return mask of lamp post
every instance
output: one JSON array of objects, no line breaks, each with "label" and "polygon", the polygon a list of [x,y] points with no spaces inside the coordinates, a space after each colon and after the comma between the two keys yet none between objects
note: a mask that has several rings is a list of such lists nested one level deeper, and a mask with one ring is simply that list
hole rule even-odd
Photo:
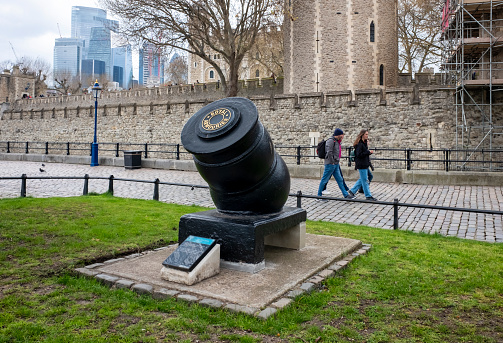
[{"label": "lamp post", "polygon": [[99,85],[98,81],[97,79],[92,89],[92,93],[95,99],[95,110],[94,131],[94,140],[92,144],[91,151],[91,166],[99,166],[98,159],[98,153],[97,132],[97,117],[98,99],[100,96],[102,88]]}]

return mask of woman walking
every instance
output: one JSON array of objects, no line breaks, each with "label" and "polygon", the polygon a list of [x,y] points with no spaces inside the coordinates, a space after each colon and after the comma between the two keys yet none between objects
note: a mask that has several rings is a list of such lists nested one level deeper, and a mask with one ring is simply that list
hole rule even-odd
[{"label": "woman walking", "polygon": [[354,185],[349,191],[350,195],[354,196],[361,186],[367,200],[377,201],[377,199],[372,196],[370,191],[368,177],[368,169],[371,165],[370,160],[370,156],[374,152],[369,150],[367,145],[368,141],[368,130],[361,130],[353,144],[355,151],[355,169],[357,169],[360,177]]}]

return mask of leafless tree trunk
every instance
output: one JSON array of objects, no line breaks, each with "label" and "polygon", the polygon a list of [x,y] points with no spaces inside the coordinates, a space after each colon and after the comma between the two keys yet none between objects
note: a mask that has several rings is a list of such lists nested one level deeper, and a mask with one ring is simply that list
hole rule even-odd
[{"label": "leafless tree trunk", "polygon": [[409,73],[420,72],[426,67],[438,66],[441,54],[441,46],[439,41],[442,10],[444,0],[398,0],[398,7],[399,71]]},{"label": "leafless tree trunk", "polygon": [[167,76],[169,80],[170,80],[172,84],[180,84],[187,83],[187,76],[188,68],[186,58],[183,56],[178,56],[170,62],[166,71]]},{"label": "leafless tree trunk", "polygon": [[68,72],[61,72],[56,75],[54,75],[54,79],[56,91],[63,95],[74,94],[80,92],[82,86],[81,82],[77,76],[73,76]]},{"label": "leafless tree trunk", "polygon": [[[218,74],[227,96],[236,96],[238,92],[238,75],[239,67],[245,55],[252,47],[261,28],[266,24],[272,8],[275,4],[282,3],[282,0],[99,0],[103,6],[122,19],[120,33],[131,41],[141,42],[146,41],[165,48],[174,48],[186,51],[200,57],[210,64]],[[220,54],[228,66],[228,70],[223,70],[211,57],[213,52]]]}]

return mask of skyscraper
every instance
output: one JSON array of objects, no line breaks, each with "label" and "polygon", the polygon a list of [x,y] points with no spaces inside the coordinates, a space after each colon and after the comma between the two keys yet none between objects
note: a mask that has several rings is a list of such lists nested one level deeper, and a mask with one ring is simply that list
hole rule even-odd
[{"label": "skyscraper", "polygon": [[106,11],[101,9],[81,6],[73,6],[72,11],[71,34],[73,38],[80,38],[83,42],[82,55],[82,59],[88,60],[103,61],[105,64],[105,72],[110,80],[112,77],[113,69],[111,43],[111,35],[110,31],[115,31],[118,27],[118,21],[106,19]]},{"label": "skyscraper", "polygon": [[55,38],[53,69],[55,77],[65,74],[67,77],[72,76],[80,76],[81,70],[82,53],[83,45],[83,40],[76,38]]},{"label": "skyscraper", "polygon": [[112,77],[112,72],[113,68],[112,61],[111,36],[109,29],[104,27],[92,27],[91,30],[91,34],[89,42],[89,48],[87,54],[87,59],[97,60],[105,62],[105,71],[109,79],[113,78]]},{"label": "skyscraper", "polygon": [[164,83],[164,59],[161,54],[161,50],[153,44],[149,43],[144,43],[142,47],[139,52],[139,84],[146,86],[156,86],[160,85]]},{"label": "skyscraper", "polygon": [[106,74],[105,69],[105,62],[103,61],[90,59],[82,60],[82,64],[81,79],[84,87],[91,86],[94,84],[95,79],[99,79],[102,75]]},{"label": "skyscraper", "polygon": [[99,27],[104,27],[114,31],[118,28],[118,21],[106,19],[107,11],[97,8],[93,8],[81,6],[72,6],[71,25],[71,37],[76,37],[84,40],[84,58],[88,59],[88,54],[92,28]]},{"label": "skyscraper", "polygon": [[[132,54],[132,50],[131,45],[127,44],[129,45],[120,46],[112,49],[113,59],[114,72],[113,81],[119,82],[119,86],[125,89],[129,89],[132,85],[133,71]],[[114,67],[122,68],[122,77],[116,74],[120,72],[120,71]]]}]

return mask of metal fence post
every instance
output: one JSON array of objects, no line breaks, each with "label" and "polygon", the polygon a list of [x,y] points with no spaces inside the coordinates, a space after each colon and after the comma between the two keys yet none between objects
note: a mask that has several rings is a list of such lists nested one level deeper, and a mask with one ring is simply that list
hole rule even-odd
[{"label": "metal fence post", "polygon": [[154,184],[154,189],[153,200],[154,200],[158,201],[159,199],[159,184],[160,180],[157,178],[156,177]]},{"label": "metal fence post", "polygon": [[144,157],[147,158],[148,158],[148,143],[145,143],[144,148],[145,152],[144,150]]},{"label": "metal fence post", "polygon": [[112,175],[110,175],[109,180],[109,186],[108,193],[111,195],[113,195],[114,191],[113,182],[114,176]]},{"label": "metal fence post", "polygon": [[20,196],[22,197],[26,197],[26,182],[27,176],[26,174],[22,174],[21,181],[22,179],[21,188],[21,192]]},{"label": "metal fence post", "polygon": [[7,145],[7,153],[10,153],[10,143],[8,140]]},{"label": "metal fence post", "polygon": [[449,171],[450,157],[450,151],[448,148],[446,151],[446,162],[445,169],[447,173]]},{"label": "metal fence post", "polygon": [[28,154],[29,152],[29,142],[26,142],[26,144],[25,153]]},{"label": "metal fence post", "polygon": [[411,153],[412,153],[411,149],[407,149],[406,152],[406,168],[407,170],[411,170],[411,165],[412,164],[411,157]]},{"label": "metal fence post", "polygon": [[45,142],[45,154],[49,154],[48,153],[49,148],[48,147],[49,143],[47,142]]},{"label": "metal fence post", "polygon": [[296,195],[297,197],[297,208],[301,208],[302,206],[301,202],[302,196],[302,192],[300,191],[298,191]]},{"label": "metal fence post", "polygon": [[70,143],[68,142],[66,143],[67,149],[67,153],[65,154],[70,155]]},{"label": "metal fence post", "polygon": [[300,165],[301,159],[301,147],[299,146],[297,146],[296,151],[297,165]]},{"label": "metal fence post", "polygon": [[83,195],[88,195],[88,185],[89,175],[87,174],[85,174],[84,178],[84,182]]},{"label": "metal fence post", "polygon": [[176,147],[176,160],[180,160],[180,144],[177,144]]},{"label": "metal fence post", "polygon": [[396,230],[398,229],[398,199],[395,198],[393,204],[393,210],[394,214],[393,219],[393,229]]},{"label": "metal fence post", "polygon": [[116,157],[119,157],[119,143],[116,143]]},{"label": "metal fence post", "polygon": [[348,167],[351,167],[352,165],[351,157],[352,147],[348,147],[347,149],[347,153],[348,157],[347,156],[348,162]]}]

